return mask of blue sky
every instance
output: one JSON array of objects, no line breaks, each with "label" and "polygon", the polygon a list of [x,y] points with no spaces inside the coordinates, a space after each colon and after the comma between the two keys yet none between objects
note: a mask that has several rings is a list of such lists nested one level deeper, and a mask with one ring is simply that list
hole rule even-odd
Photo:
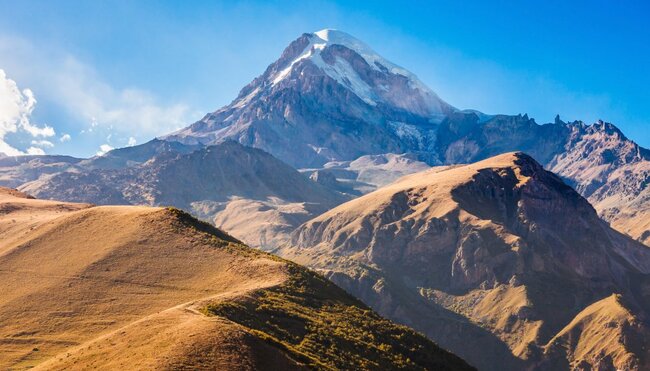
[{"label": "blue sky", "polygon": [[[104,148],[140,143],[179,128],[230,102],[239,90],[278,57],[286,45],[302,33],[328,28],[341,29],[365,41],[384,57],[412,71],[449,103],[460,108],[473,108],[488,113],[527,113],[541,123],[550,122],[558,112],[564,120],[581,119],[590,123],[599,118],[617,124],[629,137],[650,148],[650,27],[650,6],[643,2],[571,1],[524,2],[520,1],[337,2],[283,1],[274,2],[154,1],[0,1],[0,69],[4,70],[2,97],[15,95],[13,111],[0,101],[0,138],[15,150],[90,156]],[[24,89],[30,89],[37,102],[32,102]]]}]

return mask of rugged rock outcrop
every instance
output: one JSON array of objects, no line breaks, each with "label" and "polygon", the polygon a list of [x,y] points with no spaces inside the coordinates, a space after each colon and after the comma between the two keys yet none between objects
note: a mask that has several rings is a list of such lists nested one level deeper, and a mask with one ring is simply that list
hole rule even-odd
[{"label": "rugged rock outcrop", "polygon": [[650,166],[650,151],[629,140],[617,127],[609,123],[600,121],[590,126],[577,122],[572,124],[570,138],[562,152],[558,154],[548,163],[547,168],[561,176],[579,192],[591,202],[605,220],[609,221],[613,227],[645,243],[650,244]]},{"label": "rugged rock outcrop", "polygon": [[328,177],[327,183],[320,183],[332,189],[355,196],[367,193],[392,182],[405,175],[425,170],[431,167],[417,155],[411,153],[397,154],[388,153],[379,155],[364,155],[352,161],[334,161],[326,163],[319,169],[299,169],[303,172],[312,174],[322,174]]},{"label": "rugged rock outcrop", "polygon": [[[648,248],[609,228],[587,201],[555,175],[547,171],[527,154],[510,153],[469,165],[435,168],[405,177],[376,191],[344,204],[302,225],[293,235],[292,244],[277,251],[281,255],[320,270],[337,283],[368,303],[382,314],[415,328],[484,369],[566,367],[588,364],[595,367],[600,364],[626,369],[642,369],[647,366],[648,354],[643,334],[650,335],[645,319],[649,309],[647,293],[650,256]],[[605,334],[609,322],[592,315],[588,307],[615,294],[624,299],[612,301],[619,307],[612,309],[612,324],[623,338],[615,345],[601,346],[613,336]],[[603,352],[588,352],[574,342],[585,336],[583,343],[599,344]],[[586,320],[593,329],[574,336],[576,329]],[[630,316],[618,315],[624,311]]]}]

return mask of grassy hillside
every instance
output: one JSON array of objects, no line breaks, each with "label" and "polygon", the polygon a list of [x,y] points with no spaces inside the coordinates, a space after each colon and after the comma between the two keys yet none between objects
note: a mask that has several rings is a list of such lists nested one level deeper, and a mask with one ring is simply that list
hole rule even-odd
[{"label": "grassy hillside", "polygon": [[286,352],[290,357],[312,369],[384,369],[459,370],[472,368],[459,358],[433,344],[424,336],[404,326],[398,325],[381,317],[361,302],[322,276],[301,266],[267,253],[251,249],[213,226],[197,220],[180,209],[168,208],[185,224],[205,233],[210,243],[244,256],[263,256],[286,264],[287,279],[280,285],[259,290],[233,300],[207,304],[200,311],[206,315],[224,317],[245,327],[249,333]]},{"label": "grassy hillside", "polygon": [[294,358],[313,368],[324,369],[470,369],[460,359],[435,346],[423,336],[403,326],[397,325],[381,317],[321,276],[308,271],[300,266],[289,264],[289,279],[280,285],[255,292],[249,296],[239,298],[233,301],[208,305],[204,310],[208,314],[222,316],[246,327],[251,333],[264,339],[269,343],[286,351]]},{"label": "grassy hillside", "polygon": [[249,248],[227,234],[174,208],[94,206],[31,199],[0,188],[0,280],[4,283],[0,295],[0,369],[34,369],[51,370],[84,369],[229,369],[246,370],[269,369],[376,369],[380,368],[439,369],[469,369],[463,361],[438,347],[419,334],[383,319],[339,288],[304,268],[269,254]]}]

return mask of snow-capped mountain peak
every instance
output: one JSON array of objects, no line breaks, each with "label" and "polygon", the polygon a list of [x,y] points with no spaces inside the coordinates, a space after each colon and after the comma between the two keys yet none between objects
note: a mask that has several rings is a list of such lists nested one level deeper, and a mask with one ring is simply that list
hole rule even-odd
[{"label": "snow-capped mountain peak", "polygon": [[[416,75],[401,67],[396,65],[382,57],[362,41],[342,31],[330,29],[325,29],[308,35],[308,42],[302,51],[282,69],[269,77],[272,87],[291,77],[295,68],[308,61],[314,64],[323,72],[350,90],[363,101],[372,106],[382,103],[414,113],[431,117],[432,121],[437,121],[444,117],[453,108],[442,100],[430,89],[418,79]],[[337,46],[353,52],[353,54],[340,50]],[[359,64],[357,57],[361,58],[365,63]]]},{"label": "snow-capped mountain peak", "polygon": [[332,29],[326,29],[316,32],[312,35],[322,40],[325,45],[339,45],[344,46],[354,51],[362,57],[374,69],[379,71],[386,69],[392,73],[402,75],[414,81],[411,82],[418,83],[420,89],[429,90],[414,74],[403,68],[385,59],[378,54],[366,44],[360,40],[345,32]]},{"label": "snow-capped mountain peak", "polygon": [[237,98],[230,104],[206,115],[202,120],[163,138],[189,144],[210,144],[229,139],[265,150],[296,167],[314,167],[333,160],[353,160],[363,154],[373,154],[390,152],[421,151],[431,147],[435,141],[435,130],[444,120],[459,111],[442,100],[412,73],[388,61],[363,42],[342,31],[327,29],[302,35],[288,45],[277,60],[268,66],[264,72],[241,90]]}]

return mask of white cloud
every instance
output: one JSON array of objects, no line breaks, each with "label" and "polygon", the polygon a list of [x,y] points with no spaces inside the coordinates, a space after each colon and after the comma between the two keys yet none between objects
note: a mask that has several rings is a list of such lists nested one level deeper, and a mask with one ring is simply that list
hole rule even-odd
[{"label": "white cloud", "polygon": [[[50,137],[56,134],[54,129],[46,125],[42,127],[34,125],[30,122],[30,117],[36,104],[36,100],[31,90],[27,89],[20,90],[14,80],[8,78],[4,70],[0,68],[0,151],[10,155],[22,155],[26,153],[18,149],[7,143],[5,139],[6,135],[10,133],[24,133],[34,137]],[[34,152],[38,149],[30,148],[27,153],[31,155],[30,151]],[[39,152],[43,152],[41,148]]]},{"label": "white cloud", "polygon": [[5,154],[11,156],[16,156],[23,155],[24,153],[14,148],[2,140],[0,140],[0,154]]},{"label": "white cloud", "polygon": [[133,137],[129,137],[128,141],[127,146],[135,146],[137,143],[136,139]]},{"label": "white cloud", "polygon": [[107,144],[102,144],[99,149],[96,153],[97,156],[101,156],[105,154],[113,149],[113,147]]},{"label": "white cloud", "polygon": [[54,146],[55,145],[51,142],[47,140],[32,140],[31,143],[32,147],[33,146],[44,148],[53,148]]},{"label": "white cloud", "polygon": [[71,136],[69,134],[65,134],[65,132],[59,139],[59,141],[63,143],[71,140]]},{"label": "white cloud", "polygon": [[26,154],[29,155],[45,155],[45,153],[43,149],[35,147],[29,147],[27,150]]}]

